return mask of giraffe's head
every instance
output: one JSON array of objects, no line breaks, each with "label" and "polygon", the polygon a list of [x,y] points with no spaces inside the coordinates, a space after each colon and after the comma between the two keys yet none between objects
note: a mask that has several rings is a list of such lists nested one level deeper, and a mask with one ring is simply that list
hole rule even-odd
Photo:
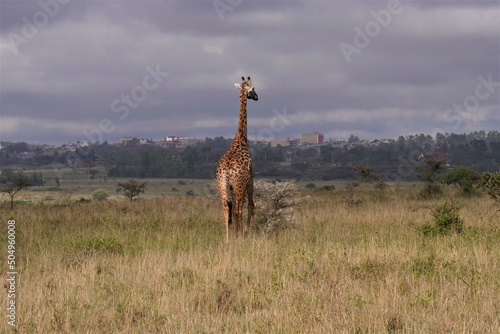
[{"label": "giraffe's head", "polygon": [[242,82],[241,84],[237,83],[235,83],[236,88],[240,90],[241,91],[243,90],[246,94],[247,98],[253,100],[258,101],[258,96],[251,82],[251,80],[249,76],[246,80],[244,79],[246,78],[242,77]]}]

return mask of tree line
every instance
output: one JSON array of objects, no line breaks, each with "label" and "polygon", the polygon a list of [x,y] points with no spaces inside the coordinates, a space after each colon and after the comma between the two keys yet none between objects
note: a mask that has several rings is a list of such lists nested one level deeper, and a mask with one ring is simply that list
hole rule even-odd
[{"label": "tree line", "polygon": [[[446,166],[466,166],[477,172],[498,171],[500,164],[500,131],[478,131],[467,134],[439,133],[434,136],[423,134],[401,136],[397,139],[380,141],[375,144],[361,141],[356,136],[352,136],[345,142],[326,142],[321,145],[286,147],[281,146],[273,147],[268,143],[258,142],[251,142],[250,147],[256,176],[293,179],[316,180],[353,179],[357,177],[353,166],[371,166],[388,181],[410,181],[419,179],[415,168],[429,158],[443,160]],[[105,170],[103,177],[152,178],[214,178],[217,161],[230,146],[231,139],[216,137],[182,149],[162,147],[158,145],[141,145],[137,143],[125,146],[117,146],[106,143],[95,143],[88,146],[78,148],[73,152],[46,154],[40,148],[30,159],[22,160],[14,158],[16,150],[29,148],[25,143],[10,144],[0,151],[0,166],[27,165],[40,167],[55,164],[64,164],[77,168],[86,168],[89,174],[93,177]],[[403,168],[410,168],[410,172],[402,172]]]}]

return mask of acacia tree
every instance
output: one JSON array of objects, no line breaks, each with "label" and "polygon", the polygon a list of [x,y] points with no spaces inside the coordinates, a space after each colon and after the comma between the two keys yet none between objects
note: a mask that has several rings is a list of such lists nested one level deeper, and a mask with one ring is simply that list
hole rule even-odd
[{"label": "acacia tree", "polygon": [[126,197],[131,201],[140,194],[145,192],[145,190],[147,186],[147,182],[139,182],[135,180],[131,179],[129,181],[122,183],[118,183],[118,186],[124,191],[125,197]]},{"label": "acacia tree", "polygon": [[357,172],[360,179],[361,183],[365,184],[370,183],[378,179],[383,175],[380,174],[375,172],[373,168],[368,166],[356,166],[358,167],[353,167],[353,170]]},{"label": "acacia tree", "polygon": [[420,198],[427,199],[436,198],[442,195],[443,191],[441,187],[438,182],[439,181],[438,177],[440,173],[444,170],[445,161],[441,160],[433,159],[426,159],[423,164],[416,168],[421,172],[418,176],[420,180],[426,182],[426,184],[420,193]]},{"label": "acacia tree", "polygon": [[19,191],[31,185],[27,177],[23,175],[18,175],[4,187],[0,189],[0,191],[8,194],[10,198],[10,208],[13,209],[14,207],[14,198]]},{"label": "acacia tree", "polygon": [[438,180],[438,175],[443,171],[445,162],[444,160],[439,160],[430,158],[425,160],[423,164],[416,168],[422,172],[418,176],[421,181],[432,183],[436,183]]}]

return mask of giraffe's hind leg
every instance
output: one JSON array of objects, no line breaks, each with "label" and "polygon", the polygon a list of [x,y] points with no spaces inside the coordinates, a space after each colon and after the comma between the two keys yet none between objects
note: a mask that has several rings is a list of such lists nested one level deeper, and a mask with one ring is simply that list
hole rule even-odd
[{"label": "giraffe's hind leg", "polygon": [[235,199],[235,206],[234,210],[235,214],[235,222],[236,220],[235,226],[236,238],[238,238],[239,234],[243,234],[242,225],[243,207],[244,201],[244,197],[240,196],[236,198]]},{"label": "giraffe's hind leg", "polygon": [[226,242],[230,241],[229,240],[229,226],[232,222],[232,204],[230,194],[229,185],[229,181],[227,175],[221,174],[217,174],[217,184],[223,209],[224,221],[226,232]]}]

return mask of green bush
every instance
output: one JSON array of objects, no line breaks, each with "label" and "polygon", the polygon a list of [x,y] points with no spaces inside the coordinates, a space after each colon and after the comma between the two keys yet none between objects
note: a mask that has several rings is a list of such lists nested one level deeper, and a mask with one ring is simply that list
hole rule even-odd
[{"label": "green bush", "polygon": [[94,200],[99,201],[103,201],[108,199],[109,195],[107,191],[108,190],[103,189],[98,189],[94,191],[92,195]]},{"label": "green bush", "polygon": [[313,190],[311,189],[316,189],[316,185],[313,183],[309,183],[307,184],[306,184],[305,188],[308,189]]},{"label": "green bush", "polygon": [[326,186],[319,187],[318,190],[323,191],[331,191],[335,190],[335,186],[333,185],[324,185]]},{"label": "green bush", "polygon": [[494,200],[496,205],[500,204],[500,172],[493,173],[489,172],[486,172],[482,174],[477,186],[480,189],[485,192]]},{"label": "green bush", "polygon": [[450,171],[442,177],[442,181],[446,184],[455,184],[459,186],[461,190],[461,194],[464,196],[470,196],[475,194],[476,190],[474,189],[474,185],[480,178],[479,174],[467,167],[459,166]]},{"label": "green bush", "polygon": [[431,213],[433,218],[434,224],[426,224],[420,227],[423,234],[427,236],[440,235],[447,235],[453,233],[462,233],[464,230],[464,222],[459,214],[461,207],[453,202],[444,202],[446,203],[427,207]]}]

